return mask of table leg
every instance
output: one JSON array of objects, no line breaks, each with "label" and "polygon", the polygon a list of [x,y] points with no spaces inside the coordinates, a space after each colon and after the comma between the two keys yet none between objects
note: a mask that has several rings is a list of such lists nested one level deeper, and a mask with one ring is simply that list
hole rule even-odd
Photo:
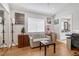
[{"label": "table leg", "polygon": [[54,54],[56,51],[55,52],[56,47],[56,44],[54,42]]},{"label": "table leg", "polygon": [[41,41],[40,43],[40,51],[41,49]]},{"label": "table leg", "polygon": [[46,51],[47,53],[46,48],[46,47],[45,45],[45,50],[44,54],[46,57]]}]

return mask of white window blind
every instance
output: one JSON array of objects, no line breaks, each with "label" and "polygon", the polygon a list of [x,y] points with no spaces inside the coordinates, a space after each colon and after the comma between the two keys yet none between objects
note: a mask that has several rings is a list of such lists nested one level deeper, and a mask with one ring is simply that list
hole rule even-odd
[{"label": "white window blind", "polygon": [[44,32],[44,27],[45,27],[44,23],[44,19],[35,18],[29,17],[28,20],[28,32]]}]

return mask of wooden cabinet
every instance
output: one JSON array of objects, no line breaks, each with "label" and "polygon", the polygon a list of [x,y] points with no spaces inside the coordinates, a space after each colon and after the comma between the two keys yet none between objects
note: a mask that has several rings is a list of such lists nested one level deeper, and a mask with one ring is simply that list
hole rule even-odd
[{"label": "wooden cabinet", "polygon": [[20,48],[25,47],[30,45],[29,42],[29,36],[27,35],[18,35],[18,48]]}]

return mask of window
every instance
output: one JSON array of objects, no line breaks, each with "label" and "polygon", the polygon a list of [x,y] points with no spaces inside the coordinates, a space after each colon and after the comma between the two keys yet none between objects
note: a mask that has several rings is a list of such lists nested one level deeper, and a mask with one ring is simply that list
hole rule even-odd
[{"label": "window", "polygon": [[24,14],[20,13],[15,13],[15,24],[24,24],[24,18],[25,18]]},{"label": "window", "polygon": [[44,19],[35,18],[29,17],[28,20],[28,32],[44,32]]}]

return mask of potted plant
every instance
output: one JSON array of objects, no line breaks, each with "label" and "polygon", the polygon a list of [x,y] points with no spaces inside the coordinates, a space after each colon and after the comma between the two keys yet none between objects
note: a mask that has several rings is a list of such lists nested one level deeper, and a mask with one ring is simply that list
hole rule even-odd
[{"label": "potted plant", "polygon": [[23,27],[21,31],[22,34],[25,34],[25,28]]}]

